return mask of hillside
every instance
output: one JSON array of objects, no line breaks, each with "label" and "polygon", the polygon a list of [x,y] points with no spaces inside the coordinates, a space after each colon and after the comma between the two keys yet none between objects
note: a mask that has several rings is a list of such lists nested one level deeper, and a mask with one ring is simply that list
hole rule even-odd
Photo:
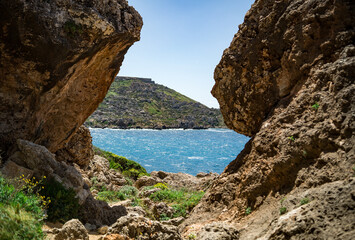
[{"label": "hillside", "polygon": [[132,128],[153,128],[157,129],[172,128],[203,128],[224,127],[222,116],[219,109],[209,108],[167,87],[157,84],[150,79],[144,78],[122,77],[116,77],[109,90],[104,100],[99,106],[97,110],[89,117],[85,123],[87,127]]}]

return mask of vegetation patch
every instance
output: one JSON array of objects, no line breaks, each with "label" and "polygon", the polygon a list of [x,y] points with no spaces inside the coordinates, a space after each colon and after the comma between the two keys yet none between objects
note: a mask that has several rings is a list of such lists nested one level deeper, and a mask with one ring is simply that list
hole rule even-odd
[{"label": "vegetation patch", "polygon": [[115,169],[121,171],[124,176],[132,178],[136,180],[140,177],[143,176],[149,176],[149,175],[144,167],[143,167],[138,163],[134,161],[107,151],[106,151],[94,146],[94,150],[95,154],[101,156],[105,158],[109,161],[111,169]]},{"label": "vegetation patch", "polygon": [[310,202],[309,198],[306,197],[302,199],[301,198],[300,205],[304,205],[309,203]]},{"label": "vegetation patch", "polygon": [[286,214],[285,213],[287,212],[287,208],[286,207],[282,207],[279,209],[280,215]]},{"label": "vegetation patch", "polygon": [[70,21],[65,22],[63,27],[65,32],[70,36],[74,36],[80,34],[84,33],[83,32],[82,26],[80,24],[76,24],[74,21],[70,20]]},{"label": "vegetation patch", "polygon": [[134,199],[133,198],[137,195],[138,191],[135,187],[131,186],[124,186],[118,191],[103,191],[98,193],[96,199],[108,202],[115,202],[125,200],[130,198]]},{"label": "vegetation patch", "polygon": [[44,212],[44,208],[41,197],[31,190],[25,185],[20,188],[16,188],[1,176],[0,177],[0,239],[29,240],[43,239],[44,235],[42,231],[43,220],[45,215]]},{"label": "vegetation patch", "polygon": [[186,216],[198,203],[201,199],[203,197],[204,193],[203,191],[199,191],[191,192],[184,189],[179,190],[167,189],[163,189],[160,191],[156,192],[149,196],[151,197],[149,198],[156,202],[160,202],[161,201],[169,204],[174,210],[173,218],[179,217],[181,216],[186,217]]},{"label": "vegetation patch", "polygon": [[47,211],[49,221],[56,222],[56,221],[65,222],[73,218],[77,218],[79,210],[79,203],[74,190],[70,188],[69,189],[65,188],[62,184],[58,182],[53,179],[47,180],[49,181],[44,181],[43,185],[43,189],[39,192],[44,196],[51,199],[55,199],[56,200],[49,203]]},{"label": "vegetation patch", "polygon": [[253,212],[252,211],[251,207],[247,207],[245,210],[245,215],[249,215]]},{"label": "vegetation patch", "polygon": [[312,105],[312,107],[315,111],[316,110],[318,109],[320,105],[316,102]]}]

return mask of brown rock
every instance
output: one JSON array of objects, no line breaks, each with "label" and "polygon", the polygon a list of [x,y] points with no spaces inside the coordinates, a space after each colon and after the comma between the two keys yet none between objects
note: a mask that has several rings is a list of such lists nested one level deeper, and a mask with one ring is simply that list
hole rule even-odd
[{"label": "brown rock", "polygon": [[130,240],[132,239],[124,235],[116,234],[111,234],[106,236],[105,237],[104,235],[103,240]]},{"label": "brown rock", "polygon": [[64,224],[62,228],[60,229],[58,235],[57,233],[53,240],[89,240],[89,236],[87,231],[82,223],[77,219],[72,219]]},{"label": "brown rock", "polygon": [[130,215],[119,218],[111,227],[108,234],[120,234],[135,239],[165,240],[167,239],[174,240],[180,240],[182,239],[176,227],[168,225],[164,225],[157,221],[153,221],[147,218],[141,216],[133,215]]},{"label": "brown rock", "polygon": [[104,98],[111,83],[118,72],[125,54],[130,46],[139,39],[142,20],[138,13],[123,0],[113,1],[109,4],[103,0],[91,1],[57,0],[46,1],[38,0],[17,0],[13,1],[1,1],[0,6],[0,102],[0,149],[6,149],[19,138],[28,140],[47,147],[52,153],[64,147],[66,143]]},{"label": "brown rock", "polygon": [[139,189],[142,187],[147,186],[151,186],[157,184],[159,181],[158,182],[157,178],[149,177],[147,176],[143,176],[139,178],[135,183],[135,187]]},{"label": "brown rock", "polygon": [[[287,198],[291,196],[301,199],[303,191],[310,190],[310,200],[317,195],[317,189],[328,183],[353,178],[352,168],[355,164],[355,139],[354,135],[355,97],[355,33],[355,7],[352,1],[324,1],[314,0],[298,1],[294,0],[282,1],[256,1],[245,17],[245,22],[241,25],[230,46],[224,53],[222,59],[215,72],[216,84],[212,92],[219,102],[227,125],[240,133],[253,136],[235,160],[229,164],[181,227],[194,225],[199,222],[204,225],[211,221],[226,221],[240,231],[240,239],[264,239],[262,233],[268,230],[275,240],[297,235],[294,239],[314,238],[351,239],[354,227],[351,223],[355,211],[340,211],[336,215],[339,220],[339,225],[332,225],[335,205],[323,201],[324,208],[317,214],[320,205],[298,213],[306,216],[296,216],[301,222],[288,221],[286,225],[269,225],[280,217],[280,196]],[[340,199],[351,199],[347,189],[341,187],[337,193]]]},{"label": "brown rock", "polygon": [[92,142],[92,138],[89,129],[83,126],[81,126],[76,132],[70,140],[70,141],[65,144],[65,148],[61,149],[56,152],[56,161],[63,161],[72,162],[77,164],[81,167],[85,168],[90,162],[94,158],[94,154]]},{"label": "brown rock", "polygon": [[4,165],[0,170],[1,173],[6,177],[11,179],[12,178],[17,178],[23,175],[24,178],[32,178],[34,171],[18,165],[12,161],[7,161]]}]

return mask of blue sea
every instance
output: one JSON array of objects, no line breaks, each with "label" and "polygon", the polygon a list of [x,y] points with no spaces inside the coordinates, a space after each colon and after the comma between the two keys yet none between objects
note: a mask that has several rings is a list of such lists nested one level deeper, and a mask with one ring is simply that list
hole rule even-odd
[{"label": "blue sea", "polygon": [[249,139],[248,137],[239,134],[231,130],[223,129],[191,130],[173,129],[175,130],[158,130],[136,129],[125,130],[117,129],[106,129],[90,128],[91,133],[94,145],[100,148],[128,158],[137,162],[144,166],[148,172],[161,170],[168,172],[182,172],[194,175],[200,172],[212,172],[221,173],[228,164],[235,159]]}]

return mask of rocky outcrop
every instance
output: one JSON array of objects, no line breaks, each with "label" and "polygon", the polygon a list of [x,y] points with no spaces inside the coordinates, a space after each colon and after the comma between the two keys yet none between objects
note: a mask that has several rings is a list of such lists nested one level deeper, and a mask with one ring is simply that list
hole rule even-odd
[{"label": "rocky outcrop", "polygon": [[[324,235],[328,238],[350,239],[355,232],[355,225],[353,219],[355,212],[351,202],[353,187],[344,187],[344,181],[352,181],[355,162],[355,138],[354,134],[355,98],[355,59],[354,2],[345,0],[335,1],[306,0],[266,1],[257,0],[247,14],[244,21],[215,71],[216,83],[212,92],[219,102],[227,125],[238,132],[252,137],[238,157],[228,165],[182,227],[200,224],[200,228],[210,221],[226,221],[234,225],[240,232],[240,239],[302,239],[311,234],[320,240]],[[329,192],[325,191],[322,198],[313,201],[300,210],[281,209],[280,200],[292,198],[301,201],[305,191],[309,192],[309,199],[314,199],[318,192],[334,181],[337,199],[342,199],[338,211]],[[280,218],[280,211],[291,211],[284,217],[294,220],[285,222]],[[333,213],[344,228],[338,228],[332,224]]]},{"label": "rocky outcrop", "polygon": [[18,177],[23,173],[25,177],[30,178],[33,176],[38,179],[42,179],[43,176],[52,179],[52,178],[67,188],[72,188],[77,194],[80,203],[82,204],[91,193],[85,184],[79,171],[73,167],[64,162],[59,162],[55,160],[55,155],[43,146],[38,145],[28,141],[19,139],[16,146],[18,150],[11,155],[2,169],[1,167],[1,172],[9,177]]},{"label": "rocky outcrop", "polygon": [[117,222],[110,227],[109,230],[108,235],[113,234],[120,234],[120,235],[135,239],[164,240],[169,239],[174,240],[178,240],[182,239],[178,231],[177,227],[169,225],[164,225],[157,221],[153,221],[147,218],[141,216],[135,215],[127,215],[117,220]]},{"label": "rocky outcrop", "polygon": [[92,138],[89,129],[83,126],[81,126],[72,137],[69,142],[65,144],[65,148],[61,149],[56,152],[56,161],[65,161],[75,163],[79,165],[79,166],[83,168],[87,167],[94,156],[94,153],[92,143]]},{"label": "rocky outcrop", "polygon": [[77,219],[72,219],[64,224],[63,226],[56,235],[55,234],[54,240],[89,240],[89,236],[87,231],[82,223]]},{"label": "rocky outcrop", "polygon": [[0,149],[6,149],[18,139],[24,139],[47,147],[52,153],[64,147],[66,143],[104,98],[109,87],[117,74],[125,54],[130,46],[139,39],[142,20],[138,13],[123,0],[114,1],[94,0],[85,1],[63,0],[44,1],[40,0],[16,0],[0,2],[0,122]]}]

